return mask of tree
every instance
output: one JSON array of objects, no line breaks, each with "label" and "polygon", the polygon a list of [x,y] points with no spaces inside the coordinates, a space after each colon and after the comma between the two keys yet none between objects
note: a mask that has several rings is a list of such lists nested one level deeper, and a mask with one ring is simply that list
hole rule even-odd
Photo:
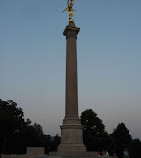
[{"label": "tree", "polygon": [[11,138],[22,128],[25,122],[24,123],[23,113],[22,109],[17,107],[17,104],[11,100],[7,101],[2,101],[0,98],[0,129],[1,127],[0,134],[0,140],[1,152],[8,152],[5,150],[9,149],[7,147],[9,142],[7,141]]},{"label": "tree", "polygon": [[132,158],[139,158],[141,149],[141,141],[139,139],[135,139],[130,142],[132,143],[130,143],[128,148],[129,152],[129,157]]},{"label": "tree", "polygon": [[114,154],[116,151],[116,144],[114,139],[112,135],[113,134],[108,134],[110,135],[107,135],[105,139],[105,145],[106,143],[105,148],[105,150],[106,148],[110,156],[114,156]]},{"label": "tree", "polygon": [[26,146],[31,147],[43,146],[44,145],[44,141],[43,138],[44,140],[43,131],[41,125],[37,124],[38,123],[33,123],[35,124],[31,125],[31,122],[28,118],[26,124],[21,132],[21,133],[23,136],[25,140]]},{"label": "tree", "polygon": [[105,148],[105,139],[107,135],[107,132],[105,131],[105,127],[102,122],[102,120],[98,118],[96,113],[91,109],[89,109],[83,112],[82,113],[80,119],[81,117],[81,123],[83,127],[83,140],[86,147],[88,151],[94,151],[101,150]]},{"label": "tree", "polygon": [[45,154],[49,155],[51,143],[52,138],[51,135],[44,135],[44,144],[45,150]]},{"label": "tree", "polygon": [[36,123],[32,125],[30,119],[27,119],[27,121],[24,120],[24,114],[21,108],[17,107],[17,104],[11,100],[7,101],[4,101],[0,100],[0,143],[0,153],[25,153],[26,151],[26,147],[29,146],[44,146],[43,133],[42,127],[38,124]]},{"label": "tree", "polygon": [[125,148],[128,148],[129,144],[130,143],[132,139],[131,138],[131,134],[130,136],[129,131],[126,127],[124,123],[119,123],[116,129],[114,129],[114,131],[112,135],[115,141],[117,146],[116,153],[119,158],[122,158],[123,156],[123,152]]},{"label": "tree", "polygon": [[59,135],[57,133],[56,136],[52,137],[50,145],[50,151],[57,151],[57,147],[58,147],[61,141],[61,139]]}]

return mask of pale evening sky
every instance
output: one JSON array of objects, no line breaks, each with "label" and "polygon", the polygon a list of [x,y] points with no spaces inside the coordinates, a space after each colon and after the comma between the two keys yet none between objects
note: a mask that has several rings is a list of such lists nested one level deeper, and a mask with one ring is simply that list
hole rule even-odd
[{"label": "pale evening sky", "polygon": [[[141,0],[74,0],[74,8],[76,11],[73,18],[77,27],[81,27],[77,42],[78,62],[78,78],[79,116],[83,110],[91,108],[98,114],[98,117],[102,119],[108,133],[111,133],[118,123],[124,122],[133,138],[141,138],[141,49]],[[60,132],[60,126],[64,117],[65,105],[65,74],[66,40],[62,33],[65,27],[68,23],[68,13],[63,11],[67,6],[67,0],[0,0],[0,99],[7,100],[12,99],[24,110],[25,118],[29,118],[34,122],[40,123],[43,127],[45,133],[53,135]]]}]

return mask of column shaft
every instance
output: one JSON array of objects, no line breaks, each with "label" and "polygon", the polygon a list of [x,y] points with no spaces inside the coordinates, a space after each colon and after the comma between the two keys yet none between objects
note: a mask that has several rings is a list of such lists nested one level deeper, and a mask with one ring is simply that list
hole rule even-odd
[{"label": "column shaft", "polygon": [[67,42],[66,55],[66,95],[65,116],[71,117],[76,116],[77,118],[78,114],[78,95],[77,78],[77,55],[76,42],[76,38],[72,36],[71,36],[67,38]]}]

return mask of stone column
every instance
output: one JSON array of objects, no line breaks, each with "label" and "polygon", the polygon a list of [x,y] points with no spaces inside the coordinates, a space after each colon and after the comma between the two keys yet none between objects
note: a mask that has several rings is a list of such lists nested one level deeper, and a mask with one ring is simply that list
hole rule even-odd
[{"label": "stone column", "polygon": [[61,127],[61,143],[59,147],[58,146],[58,151],[59,155],[64,156],[68,156],[73,153],[73,155],[77,155],[78,152],[78,154],[86,151],[86,149],[83,143],[83,131],[80,120],[78,116],[78,95],[77,76],[77,50],[76,46],[77,46],[76,42],[77,38],[77,35],[80,29],[80,28],[75,27],[75,24],[72,22],[71,21],[67,27],[66,25],[66,27],[63,34],[66,36],[67,43],[66,50],[66,91],[65,110],[65,117],[63,121],[63,125]]}]

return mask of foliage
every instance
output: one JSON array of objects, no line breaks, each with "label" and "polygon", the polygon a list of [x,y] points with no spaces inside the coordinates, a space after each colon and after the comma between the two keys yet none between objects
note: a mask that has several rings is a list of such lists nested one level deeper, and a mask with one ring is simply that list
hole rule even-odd
[{"label": "foliage", "polygon": [[20,130],[23,124],[24,124],[23,113],[21,108],[17,108],[17,104],[11,100],[7,101],[8,102],[0,100],[0,118],[1,132],[0,130],[1,134],[1,135],[5,137],[5,136],[10,135],[18,130]]},{"label": "foliage", "polygon": [[105,150],[106,148],[110,156],[114,156],[115,150],[116,152],[116,147],[117,147],[114,139],[111,133],[110,135],[107,135],[106,139],[105,137],[105,142],[106,146],[105,144]]},{"label": "foliage", "polygon": [[120,158],[124,157],[123,156],[123,152],[125,148],[128,148],[129,144],[130,143],[132,139],[131,138],[131,134],[130,136],[129,131],[126,127],[124,123],[119,123],[116,129],[114,129],[114,131],[112,135],[115,141],[117,146],[116,151],[117,156]]},{"label": "foliage", "polygon": [[0,100],[0,147],[0,153],[17,154],[21,154],[26,153],[26,147],[39,147],[44,146],[45,148],[46,153],[48,153],[50,151],[56,151],[58,146],[60,143],[61,139],[59,135],[57,135],[53,137],[49,135],[44,135],[43,132],[41,125],[37,124],[38,123],[30,124],[32,123],[30,119],[24,120],[24,114],[21,108],[17,107],[17,104],[11,100],[9,101],[4,101]]},{"label": "foliage", "polygon": [[43,134],[42,127],[38,124],[31,125],[31,122],[28,118],[26,122],[24,119],[24,115],[23,112],[21,108],[17,107],[17,104],[11,100],[7,101],[4,101],[0,100],[0,129],[1,127],[0,134],[0,152],[3,153],[25,153],[26,151],[26,146],[43,146],[44,142],[43,141]]},{"label": "foliage", "polygon": [[8,145],[8,141],[19,131],[21,130],[25,122],[24,121],[22,109],[17,107],[17,104],[11,100],[8,101],[4,101],[0,100],[0,128],[1,126],[0,135],[0,140],[1,148],[1,152],[4,151],[2,152],[6,151],[7,145]]},{"label": "foliage", "polygon": [[50,135],[44,135],[43,138],[44,136],[44,140],[45,154],[47,154],[48,155],[50,151],[50,147],[52,138]]},{"label": "foliage", "polygon": [[95,151],[104,149],[105,144],[104,141],[105,143],[105,138],[107,135],[106,130],[105,132],[105,127],[102,122],[102,120],[98,118],[96,113],[91,109],[89,109],[87,110],[83,112],[82,111],[81,118],[81,123],[83,127],[83,140],[86,147],[88,151]]},{"label": "foliage", "polygon": [[43,146],[43,133],[42,128],[39,124],[35,123],[36,124],[31,125],[31,122],[28,118],[27,123],[28,124],[26,124],[21,132],[21,136],[22,134],[23,136],[24,137],[26,142],[26,146],[31,147],[35,147],[39,146],[37,147]]},{"label": "foliage", "polygon": [[57,133],[56,136],[44,135],[44,140],[45,154],[47,154],[48,155],[50,151],[57,151],[57,147],[58,147],[61,141],[61,138]]},{"label": "foliage", "polygon": [[132,141],[129,145],[129,149],[128,147],[129,153],[129,157],[132,158],[139,158],[141,149],[141,141],[139,139],[136,139],[132,140]]},{"label": "foliage", "polygon": [[57,136],[52,137],[50,145],[50,151],[57,151],[57,147],[58,147],[61,141],[61,137],[59,135],[55,135]]}]

